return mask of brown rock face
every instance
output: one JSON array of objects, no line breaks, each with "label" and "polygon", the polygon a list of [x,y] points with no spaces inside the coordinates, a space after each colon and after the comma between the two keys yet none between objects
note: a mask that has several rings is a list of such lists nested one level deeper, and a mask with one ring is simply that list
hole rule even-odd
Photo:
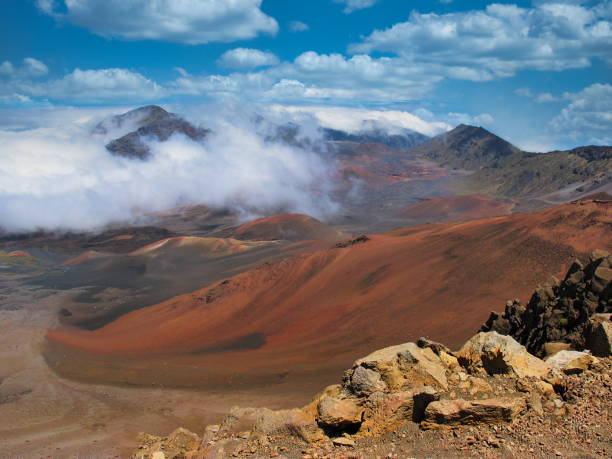
[{"label": "brown rock face", "polygon": [[563,350],[546,360],[547,364],[554,370],[561,371],[567,374],[574,374],[581,373],[589,369],[594,365],[598,363],[598,359],[587,353],[583,352],[566,350]]},{"label": "brown rock face", "polygon": [[425,412],[425,421],[429,426],[438,425],[449,425],[491,423],[511,422],[526,408],[526,401],[522,398],[518,398],[503,397],[503,398],[469,401],[461,399],[453,400],[442,400],[430,403]]},{"label": "brown rock face", "polygon": [[318,411],[316,419],[319,425],[326,428],[337,429],[342,429],[353,425],[358,426],[362,421],[363,409],[357,405],[354,400],[337,398],[329,395],[324,395],[320,400],[318,404]]},{"label": "brown rock face", "polygon": [[600,314],[591,319],[585,342],[587,348],[591,350],[593,354],[599,357],[608,357],[612,355],[612,323],[610,319],[611,314]]},{"label": "brown rock face", "polygon": [[[596,250],[592,252],[586,267],[577,260],[571,265],[562,283],[553,278],[547,283],[538,287],[526,307],[517,301],[508,302],[503,315],[493,312],[486,323],[481,327],[481,331],[493,331],[513,337],[535,355],[542,356],[546,354],[545,345],[550,342],[564,342],[579,350],[592,346],[605,345],[605,330],[597,330],[596,335],[602,337],[603,341],[596,338],[597,343],[587,343],[588,337],[596,327],[590,321],[590,317],[595,314],[612,312],[612,255],[604,251]],[[602,350],[600,355],[611,355]]]},{"label": "brown rock face", "polygon": [[[382,382],[386,385],[389,390],[400,390],[404,387],[431,386],[441,388],[449,387],[446,375],[446,369],[441,359],[429,348],[420,348],[414,343],[406,343],[401,345],[388,347],[374,352],[355,362],[352,369],[345,374],[345,380],[348,390],[357,393],[364,393],[364,389],[371,391],[379,385],[378,380],[372,373],[378,373]],[[366,379],[368,384],[363,384]]]},{"label": "brown rock face", "polygon": [[511,374],[520,378],[531,377],[542,377],[550,372],[549,366],[543,361],[527,352],[526,348],[511,337],[492,332],[485,333],[481,332],[467,341],[457,354],[460,364],[474,374],[485,373],[490,375],[499,374]]}]

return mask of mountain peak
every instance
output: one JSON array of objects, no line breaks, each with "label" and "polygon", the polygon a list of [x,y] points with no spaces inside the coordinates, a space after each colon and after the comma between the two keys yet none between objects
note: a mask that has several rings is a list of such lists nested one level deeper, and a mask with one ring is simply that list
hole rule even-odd
[{"label": "mountain peak", "polygon": [[475,169],[496,164],[499,159],[522,152],[520,149],[498,136],[481,127],[461,124],[450,131],[435,137],[416,149],[429,158],[441,164],[464,169]]},{"label": "mountain peak", "polygon": [[210,131],[195,126],[173,113],[169,112],[157,105],[147,105],[113,117],[105,123],[100,123],[93,132],[100,133],[106,133],[108,128],[120,128],[125,125],[129,126],[134,130],[112,141],[106,145],[107,150],[115,155],[146,160],[150,155],[150,150],[144,139],[153,137],[160,141],[165,141],[174,133],[179,132],[194,140],[202,140]]}]

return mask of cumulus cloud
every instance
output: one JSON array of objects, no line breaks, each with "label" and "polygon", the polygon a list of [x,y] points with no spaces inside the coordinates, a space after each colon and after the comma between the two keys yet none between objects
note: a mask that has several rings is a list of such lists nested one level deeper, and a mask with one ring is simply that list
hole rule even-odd
[{"label": "cumulus cloud", "polygon": [[43,12],[63,21],[87,28],[100,35],[130,40],[160,40],[194,45],[212,42],[229,42],[254,38],[262,33],[277,34],[278,25],[275,19],[265,14],[261,9],[262,0],[105,0],[38,0],[38,6]]},{"label": "cumulus cloud", "polygon": [[405,129],[412,130],[428,136],[433,136],[449,130],[451,126],[443,122],[426,121],[414,114],[405,111],[393,110],[375,110],[346,107],[322,106],[296,106],[275,104],[270,106],[271,111],[289,116],[301,123],[305,116],[313,116],[319,125],[323,127],[340,130],[350,133],[360,133],[369,126],[374,125],[385,130],[390,134],[400,133]]},{"label": "cumulus cloud", "polygon": [[265,52],[257,49],[245,48],[235,48],[224,53],[219,60],[219,64],[225,67],[231,68],[242,69],[255,68],[265,66],[277,65],[280,61],[272,52]]},{"label": "cumulus cloud", "polygon": [[0,77],[3,77],[13,79],[24,79],[41,77],[48,73],[48,67],[43,62],[31,57],[25,57],[20,65],[14,65],[9,61],[5,61],[0,64]]},{"label": "cumulus cloud", "polygon": [[350,51],[356,53],[387,52],[398,55],[414,65],[429,66],[435,71],[447,77],[477,81],[484,81],[513,76],[517,71],[526,69],[556,71],[590,66],[593,57],[612,63],[612,28],[610,9],[602,7],[611,2],[600,2],[595,6],[587,7],[578,2],[541,2],[533,8],[521,8],[515,5],[492,4],[481,10],[443,14],[423,14],[413,11],[407,21],[396,24],[387,29],[374,31],[361,42],[350,46]]},{"label": "cumulus cloud", "polygon": [[[213,127],[215,133],[202,145],[178,134],[166,142],[150,142],[153,158],[144,162],[110,155],[103,146],[114,133],[103,136],[91,135],[91,113],[73,110],[55,114],[62,118],[62,124],[16,131],[0,130],[0,227],[13,231],[33,230],[38,228],[57,229],[93,229],[112,222],[141,218],[146,213],[168,209],[180,204],[202,204],[214,207],[225,207],[246,215],[279,211],[303,212],[320,217],[336,209],[328,197],[328,181],[331,169],[317,154],[282,144],[266,141],[253,127],[239,122],[240,117],[233,117],[231,122],[217,119]],[[69,114],[74,118],[68,123]]]},{"label": "cumulus cloud", "polygon": [[17,88],[28,95],[60,100],[85,102],[122,101],[142,101],[158,99],[168,94],[165,89],[153,81],[146,78],[142,74],[125,69],[116,68],[93,70],[81,70],[77,68],[72,72],[61,78],[40,83],[27,82],[18,84]]},{"label": "cumulus cloud", "polygon": [[485,113],[480,114],[475,116],[469,114],[463,113],[459,113],[451,112],[442,117],[446,119],[447,121],[453,125],[463,124],[478,125],[492,125],[495,121],[492,115]]},{"label": "cumulus cloud", "polygon": [[314,102],[327,102],[331,99],[339,102],[354,103],[356,99],[361,102],[413,100],[422,97],[430,91],[434,83],[441,79],[435,75],[429,74],[421,69],[403,65],[396,59],[385,57],[375,58],[365,55],[356,55],[348,58],[338,54],[320,54],[313,51],[308,51],[298,56],[293,62],[286,62],[257,72],[241,73],[236,72],[229,75],[195,75],[181,76],[170,85],[170,90],[176,93],[187,94],[233,94],[247,99],[265,102],[279,101],[286,102],[297,102],[307,100]]},{"label": "cumulus cloud", "polygon": [[381,0],[333,0],[337,3],[345,4],[343,11],[345,14],[349,14],[357,10],[369,8],[373,6]]},{"label": "cumulus cloud", "polygon": [[606,145],[612,145],[612,86],[608,84],[601,84],[597,83],[589,86],[577,93],[564,95],[572,101],[551,121],[551,127],[553,131],[581,143],[588,143]]},{"label": "cumulus cloud", "polygon": [[291,21],[289,24],[289,30],[296,33],[305,31],[309,30],[309,26],[303,22],[299,21]]},{"label": "cumulus cloud", "polygon": [[520,88],[515,90],[515,94],[524,97],[530,98],[534,100],[539,103],[559,102],[562,99],[548,92],[542,93],[537,94],[532,92],[531,88]]}]

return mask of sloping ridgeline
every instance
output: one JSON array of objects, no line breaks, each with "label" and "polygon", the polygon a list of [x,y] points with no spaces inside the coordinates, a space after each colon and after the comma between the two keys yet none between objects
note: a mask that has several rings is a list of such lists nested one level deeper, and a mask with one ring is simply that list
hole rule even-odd
[{"label": "sloping ridgeline", "polygon": [[587,146],[565,151],[555,151],[547,153],[531,153],[523,151],[501,138],[480,127],[461,125],[447,133],[437,136],[413,150],[444,166],[476,172],[458,181],[460,185],[468,190],[506,197],[521,197],[551,193],[572,185],[584,183],[584,189],[593,189],[612,182],[612,146]]}]

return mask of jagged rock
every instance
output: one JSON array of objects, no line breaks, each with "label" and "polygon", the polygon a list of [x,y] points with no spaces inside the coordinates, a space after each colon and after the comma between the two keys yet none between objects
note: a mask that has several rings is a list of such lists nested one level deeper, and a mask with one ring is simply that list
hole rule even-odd
[{"label": "jagged rock", "polygon": [[570,350],[571,346],[571,343],[553,342],[549,342],[544,344],[544,354],[545,358],[547,357],[551,357],[560,351],[565,350]]},{"label": "jagged rock", "polygon": [[381,375],[375,371],[359,365],[354,371],[351,378],[351,388],[355,394],[362,396],[366,396],[374,392],[380,391],[384,391],[387,387],[386,383],[382,380]]},{"label": "jagged rock", "polygon": [[365,403],[366,409],[364,415],[364,421],[361,426],[359,432],[362,435],[373,435],[393,430],[399,427],[409,421],[419,422],[423,419],[426,407],[430,403],[438,399],[438,395],[435,389],[431,387],[427,387],[420,389],[403,391],[392,393],[377,392],[370,395]]},{"label": "jagged rock", "polygon": [[484,373],[491,375],[498,374],[512,374],[520,378],[532,376],[541,377],[549,373],[550,369],[545,362],[528,353],[526,349],[511,337],[492,332],[485,333],[481,332],[468,340],[457,354],[460,364],[473,374]]},{"label": "jagged rock", "polygon": [[338,387],[337,391],[331,390],[321,396],[317,404],[317,411],[316,420],[319,425],[323,427],[337,430],[341,430],[351,426],[358,425],[362,423],[364,409],[357,404],[354,399],[343,398]]},{"label": "jagged rock", "polygon": [[526,402],[524,398],[518,397],[503,397],[490,399],[469,401],[461,399],[451,400],[442,400],[430,403],[426,409],[424,427],[432,427],[436,425],[449,425],[491,423],[511,422],[526,408]]},{"label": "jagged rock", "polygon": [[[428,386],[446,388],[448,384],[445,367],[441,359],[429,348],[420,348],[414,343],[406,343],[376,351],[354,363],[352,369],[345,373],[345,387],[352,392],[360,391],[359,385],[354,386],[353,379],[357,369],[361,367],[379,373],[382,381],[387,385],[387,390],[396,391],[418,387]],[[358,381],[362,373],[358,372]]]},{"label": "jagged rock", "polygon": [[460,366],[457,358],[453,355],[443,351],[441,351],[439,355],[440,359],[445,366],[451,371],[456,369]]},{"label": "jagged rock", "polygon": [[417,340],[417,346],[421,348],[428,348],[432,350],[435,354],[439,356],[443,352],[449,354],[453,354],[446,346],[442,344],[428,339],[424,337],[422,337]]},{"label": "jagged rock", "polygon": [[336,437],[338,438],[333,438],[332,441],[334,445],[341,446],[354,447],[356,444],[354,440],[348,437]]},{"label": "jagged rock", "polygon": [[612,355],[612,322],[610,322],[610,318],[611,314],[598,314],[593,316],[590,322],[586,338],[586,347],[592,351],[593,355],[600,357],[608,357]]},{"label": "jagged rock", "polygon": [[328,440],[322,429],[318,426],[313,415],[306,410],[300,409],[277,410],[262,409],[260,416],[251,430],[251,438],[258,439],[271,435],[277,435],[282,434],[296,437],[310,444]]},{"label": "jagged rock", "polygon": [[575,374],[580,373],[589,369],[598,362],[598,359],[587,353],[575,351],[563,350],[546,360],[547,364],[555,371],[561,371],[567,374]]},{"label": "jagged rock", "polygon": [[571,265],[562,283],[554,279],[536,289],[527,306],[523,306],[518,300],[507,303],[504,314],[492,313],[486,323],[481,327],[481,331],[493,331],[513,337],[535,355],[542,356],[546,355],[545,344],[552,342],[564,342],[579,350],[590,347],[586,341],[589,334],[589,319],[594,314],[612,312],[612,255],[602,250],[595,250],[591,254],[586,265],[577,260]]}]

